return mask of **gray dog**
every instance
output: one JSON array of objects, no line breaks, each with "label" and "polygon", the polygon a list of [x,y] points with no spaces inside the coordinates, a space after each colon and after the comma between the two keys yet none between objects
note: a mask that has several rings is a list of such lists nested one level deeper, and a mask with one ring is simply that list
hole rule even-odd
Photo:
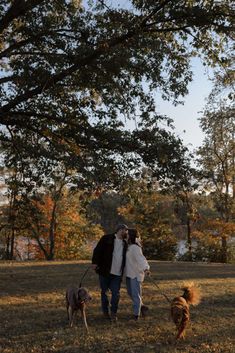
[{"label": "gray dog", "polygon": [[79,288],[73,287],[71,287],[67,289],[66,294],[66,305],[69,323],[70,327],[72,327],[73,323],[74,313],[79,310],[81,311],[82,318],[87,331],[88,331],[88,329],[85,310],[86,306],[86,303],[90,301],[91,300],[91,296],[89,294],[87,289],[83,287]]}]

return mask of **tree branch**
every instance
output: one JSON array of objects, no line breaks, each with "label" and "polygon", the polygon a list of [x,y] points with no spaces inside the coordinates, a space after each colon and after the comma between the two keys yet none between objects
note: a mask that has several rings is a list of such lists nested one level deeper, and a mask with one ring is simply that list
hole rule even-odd
[{"label": "tree branch", "polygon": [[174,0],[166,0],[160,4],[148,15],[142,20],[141,25],[144,26],[148,23],[146,22],[161,10],[169,3],[173,2],[176,3],[176,1]]},{"label": "tree branch", "polygon": [[56,34],[61,37],[67,38],[75,40],[78,40],[79,38],[75,36],[70,35],[63,33],[59,33],[62,31],[71,33],[71,30],[63,29],[64,28],[56,30],[50,31],[42,31],[35,35],[31,35],[26,39],[22,40],[11,45],[0,53],[0,59],[4,57],[6,57],[5,58],[10,56],[12,51],[16,49],[19,49],[25,46],[25,45],[35,43],[44,37],[52,35],[50,36],[52,36]]},{"label": "tree branch", "polygon": [[[92,53],[86,56],[82,57],[77,56],[74,60],[72,65],[58,73],[52,74],[47,78],[44,79],[36,88],[30,89],[24,93],[19,95],[14,98],[0,109],[2,116],[6,115],[10,110],[15,108],[19,104],[25,102],[30,99],[36,96],[41,94],[45,91],[51,88],[58,83],[62,81],[77,71],[80,70],[94,62],[103,55],[105,55],[114,48],[124,43],[128,40],[138,35],[144,31],[145,33],[152,32],[150,33],[157,32],[156,33],[182,30],[186,31],[187,26],[166,28],[152,28],[146,24],[146,20],[147,20],[163,8],[168,3],[172,2],[172,0],[166,0],[158,6],[156,8],[152,13],[143,20],[140,26],[133,26],[127,33],[123,34],[118,37],[105,41],[99,43],[96,48],[94,48]],[[158,23],[158,25],[161,21],[150,24],[153,26]],[[39,2],[35,0],[34,2]],[[180,20],[177,18],[178,22]]]},{"label": "tree branch", "polygon": [[23,0],[14,0],[11,6],[3,17],[0,22],[0,33],[2,33],[7,26],[15,19],[25,15],[28,10],[31,10],[44,1],[45,0],[27,0],[29,1]]},{"label": "tree branch", "polygon": [[18,76],[16,75],[10,75],[12,76],[7,76],[0,78],[0,84],[3,84],[9,82],[16,81],[14,80],[18,78]]}]

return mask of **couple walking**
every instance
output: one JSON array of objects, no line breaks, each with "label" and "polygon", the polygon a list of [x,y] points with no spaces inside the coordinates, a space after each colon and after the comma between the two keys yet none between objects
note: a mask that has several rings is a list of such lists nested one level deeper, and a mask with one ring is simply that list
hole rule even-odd
[{"label": "couple walking", "polygon": [[[136,229],[129,229],[126,225],[122,224],[117,227],[115,234],[104,235],[97,244],[93,252],[92,262],[96,271],[99,275],[99,279],[101,291],[101,303],[104,316],[114,321],[117,321],[117,314],[120,292],[121,283],[123,274],[126,278],[127,291],[132,301],[133,305],[134,319],[137,321],[141,314],[144,316],[148,309],[142,302],[141,291],[141,283],[143,282],[145,274],[149,272],[149,265],[143,254],[139,236]],[[109,311],[109,304],[108,291],[111,290],[111,314]]]}]

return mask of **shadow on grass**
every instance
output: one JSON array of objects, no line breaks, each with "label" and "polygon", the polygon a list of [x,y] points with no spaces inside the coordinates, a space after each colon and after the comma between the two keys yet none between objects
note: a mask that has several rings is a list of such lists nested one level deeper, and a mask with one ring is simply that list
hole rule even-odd
[{"label": "shadow on grass", "polygon": [[[83,275],[89,264],[80,263],[74,264],[65,264],[61,263],[53,265],[45,263],[38,266],[32,263],[32,266],[28,265],[24,266],[10,266],[1,268],[1,261],[0,264],[0,297],[12,295],[29,295],[37,293],[44,293],[54,291],[65,291],[68,286],[72,285],[76,285],[78,286]],[[97,276],[91,268],[88,274],[84,281],[89,282],[89,285],[98,285],[98,280]]]},{"label": "shadow on grass", "polygon": [[[24,265],[16,265],[2,266],[0,261],[0,297],[12,295],[16,295],[41,293],[51,291],[62,291],[70,285],[78,285],[85,271],[88,267],[90,263],[74,263],[70,264],[66,263],[44,263],[40,265],[32,264],[28,263]],[[152,279],[158,282],[170,280],[176,281],[199,279],[214,279],[235,278],[235,265],[221,264],[211,264],[183,262],[163,262],[151,261]],[[98,287],[98,276],[91,268],[86,277],[84,278],[83,283],[90,288]]]}]

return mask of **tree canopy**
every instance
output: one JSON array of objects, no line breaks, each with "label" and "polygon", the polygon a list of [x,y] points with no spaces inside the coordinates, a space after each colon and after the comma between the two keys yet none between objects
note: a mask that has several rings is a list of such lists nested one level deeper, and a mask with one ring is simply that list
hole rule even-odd
[{"label": "tree canopy", "polygon": [[[41,154],[54,158],[65,157],[71,162],[71,156],[90,172],[93,161],[99,161],[99,165],[111,164],[109,171],[115,169],[112,162],[114,154],[121,157],[126,153],[136,153],[144,163],[152,161],[152,155],[158,166],[157,171],[163,170],[164,175],[170,170],[176,169],[183,149],[180,141],[164,127],[160,127],[162,122],[171,123],[167,118],[157,115],[154,96],[156,92],[160,92],[163,98],[170,100],[177,104],[186,93],[188,84],[192,79],[192,72],[190,66],[190,58],[196,55],[202,55],[207,63],[226,65],[225,49],[229,44],[231,35],[233,14],[232,1],[177,1],[173,0],[149,1],[134,0],[126,2],[125,8],[118,0],[112,7],[107,1],[72,1],[16,0],[12,1],[2,0],[0,7],[0,54],[1,62],[0,85],[1,103],[0,107],[1,139],[5,147],[19,146],[24,148],[31,157]],[[135,122],[135,127],[128,127],[128,118]]]}]

